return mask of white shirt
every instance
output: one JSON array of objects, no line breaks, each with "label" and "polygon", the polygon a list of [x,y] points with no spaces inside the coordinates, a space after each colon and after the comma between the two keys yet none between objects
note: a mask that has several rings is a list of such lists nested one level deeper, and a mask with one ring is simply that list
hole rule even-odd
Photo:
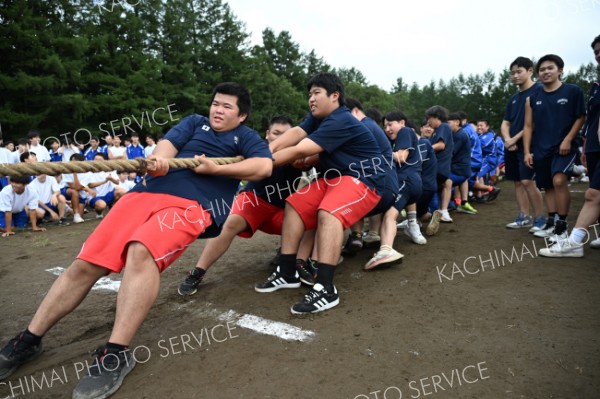
[{"label": "white shirt", "polygon": [[43,182],[40,181],[38,176],[28,185],[37,192],[38,198],[41,202],[45,204],[49,203],[54,192],[60,191],[60,187],[56,179],[52,176],[46,176],[46,180]]},{"label": "white shirt", "polygon": [[50,157],[48,150],[45,146],[39,144],[36,146],[30,145],[30,147],[29,151],[35,153],[36,157],[39,162],[49,162],[51,158]]},{"label": "white shirt", "polygon": [[[105,196],[114,190],[114,185],[112,181],[108,181],[101,185],[92,188],[96,193],[96,197],[101,197]],[[86,184],[100,182],[105,180],[107,176],[112,175],[112,172],[105,172],[101,171],[101,172],[92,173],[91,180]]]},{"label": "white shirt", "polygon": [[0,191],[0,212],[7,212],[18,213],[25,210],[26,205],[30,210],[34,210],[38,208],[38,199],[37,192],[27,185],[23,194],[16,194],[13,190],[12,186],[10,184]]},{"label": "white shirt", "polygon": [[113,146],[109,148],[110,153],[115,157],[121,156],[125,155],[126,149],[127,148],[122,146],[118,147]]},{"label": "white shirt", "polygon": [[[86,172],[84,173],[78,173],[77,175],[79,182],[82,186],[86,186],[92,181],[94,173],[92,172]],[[90,196],[86,191],[82,190],[79,191],[80,195],[80,198],[84,200],[85,200],[91,197]]]},{"label": "white shirt", "polygon": [[126,189],[128,191],[132,189],[136,184],[134,181],[128,180],[123,181],[119,180],[119,186]]},{"label": "white shirt", "polygon": [[152,153],[156,147],[156,144],[152,145],[154,146],[149,146],[145,147],[144,151],[145,153],[145,157],[148,158],[148,156],[152,154]]},{"label": "white shirt", "polygon": [[78,148],[71,145],[67,147],[63,146],[59,149],[60,153],[62,149],[63,161],[64,162],[69,162],[72,155],[76,153],[80,153],[79,149]]},{"label": "white shirt", "polygon": [[9,150],[3,147],[0,147],[0,164],[10,164],[14,163],[14,158],[13,153]]}]

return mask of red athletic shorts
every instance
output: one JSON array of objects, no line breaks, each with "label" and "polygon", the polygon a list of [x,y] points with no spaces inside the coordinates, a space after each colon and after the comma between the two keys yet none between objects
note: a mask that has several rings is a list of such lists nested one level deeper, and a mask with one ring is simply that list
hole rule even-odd
[{"label": "red athletic shorts", "polygon": [[283,209],[277,207],[271,204],[259,197],[253,192],[242,192],[237,197],[230,211],[230,215],[238,215],[245,219],[249,226],[249,229],[237,234],[241,237],[246,238],[252,237],[258,229],[268,234],[277,235],[281,235],[283,219]]},{"label": "red athletic shorts", "polygon": [[77,258],[108,269],[113,272],[119,273],[125,265],[128,245],[132,242],[140,242],[149,250],[161,272],[174,262],[201,233],[213,223],[209,212],[205,210],[195,201],[166,194],[148,193],[130,193],[123,196],[110,211],[85,242]]},{"label": "red athletic shorts", "polygon": [[337,217],[346,229],[361,219],[377,205],[381,197],[359,180],[350,176],[342,176],[328,179],[320,178],[290,196],[286,200],[298,213],[304,223],[306,231],[317,228],[317,218],[318,210],[323,210]]}]

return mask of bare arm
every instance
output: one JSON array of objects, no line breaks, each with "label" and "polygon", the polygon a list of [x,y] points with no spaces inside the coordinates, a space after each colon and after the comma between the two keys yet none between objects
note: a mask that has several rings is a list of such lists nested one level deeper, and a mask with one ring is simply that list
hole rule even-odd
[{"label": "bare arm", "polygon": [[436,153],[444,150],[446,146],[445,147],[445,142],[442,140],[441,140],[436,143],[432,145],[433,148]]},{"label": "bare arm", "polygon": [[269,145],[271,152],[274,153],[288,147],[293,146],[297,144],[309,135],[301,127],[297,126],[292,128],[291,128],[286,131]]},{"label": "bare arm", "polygon": [[237,163],[222,165],[218,165],[203,155],[194,157],[200,161],[200,165],[193,169],[196,173],[200,174],[229,177],[241,180],[259,181],[268,177],[272,174],[273,162],[270,158],[258,157],[249,158]]},{"label": "bare arm", "polygon": [[585,116],[581,116],[577,118],[568,134],[563,140],[560,145],[559,150],[559,155],[568,155],[571,150],[571,145],[572,141],[578,133],[583,125],[585,121]]},{"label": "bare arm", "polygon": [[529,168],[533,167],[533,159],[530,150],[533,131],[533,122],[532,111],[530,103],[530,98],[527,98],[525,105],[525,116],[523,134],[524,158],[525,163]]},{"label": "bare arm", "polygon": [[274,167],[278,167],[292,162],[300,158],[305,158],[313,155],[318,154],[324,151],[324,149],[312,140],[309,138],[305,138],[296,145],[281,150],[274,154],[273,155],[274,160],[273,165]]}]

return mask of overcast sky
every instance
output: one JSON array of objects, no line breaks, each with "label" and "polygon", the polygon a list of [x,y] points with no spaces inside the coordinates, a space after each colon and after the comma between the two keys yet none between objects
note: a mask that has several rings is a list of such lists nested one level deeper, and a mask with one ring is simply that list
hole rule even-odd
[{"label": "overcast sky", "polygon": [[301,0],[282,1],[264,0],[225,0],[239,20],[245,22],[253,44],[262,44],[261,33],[267,26],[277,33],[287,30],[302,51],[308,53],[313,49],[332,67],[354,67],[362,72],[370,83],[389,91],[399,76],[409,85],[415,80],[421,86],[433,80],[448,80],[462,72],[466,75],[486,72],[487,68],[498,73],[518,56],[539,58],[548,53],[559,54],[565,61],[565,69],[574,70],[582,64],[595,61],[590,45],[594,37],[600,34],[600,0],[507,0],[490,2],[481,0],[420,1],[416,0]]}]

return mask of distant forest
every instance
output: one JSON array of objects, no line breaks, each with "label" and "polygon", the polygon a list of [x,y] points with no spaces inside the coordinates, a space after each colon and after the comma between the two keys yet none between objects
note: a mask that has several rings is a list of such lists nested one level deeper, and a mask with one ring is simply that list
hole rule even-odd
[{"label": "distant forest", "polygon": [[[237,81],[247,86],[252,93],[253,109],[247,125],[263,133],[271,116],[285,113],[298,122],[307,114],[305,82],[317,71],[331,71],[338,74],[346,85],[346,95],[360,100],[365,107],[375,107],[384,112],[398,108],[414,120],[421,120],[427,107],[436,104],[443,105],[451,111],[464,110],[470,119],[487,118],[495,129],[499,128],[507,99],[517,89],[511,84],[508,69],[497,75],[490,71],[468,76],[459,75],[447,81],[432,82],[422,87],[415,83],[409,85],[399,76],[396,84],[387,90],[369,83],[368,78],[355,68],[335,68],[313,50],[305,54],[287,31],[277,33],[270,29],[262,31],[262,45],[251,46],[244,22],[235,15],[227,4],[219,0],[179,0],[107,1],[79,0],[16,1],[0,0],[0,123],[4,138],[18,139],[35,127],[46,137],[86,130],[97,136],[110,129],[119,135],[132,128],[142,135],[149,133],[163,133],[179,119],[192,113],[207,114],[211,89],[221,81]],[[563,78],[568,82],[578,84],[587,95],[591,82],[597,78],[600,69],[590,62]]]}]

